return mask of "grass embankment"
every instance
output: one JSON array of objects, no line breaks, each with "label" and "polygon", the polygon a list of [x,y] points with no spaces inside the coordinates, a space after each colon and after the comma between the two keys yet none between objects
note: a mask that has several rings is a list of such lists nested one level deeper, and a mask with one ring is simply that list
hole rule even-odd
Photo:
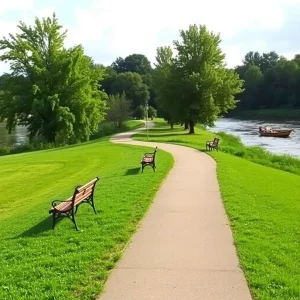
[{"label": "grass embankment", "polygon": [[256,120],[254,119],[275,120],[290,120],[299,121],[300,119],[300,109],[260,109],[258,110],[236,110],[227,115],[227,116],[243,119],[251,119]]},{"label": "grass embankment", "polygon": [[[1,260],[0,273],[0,299],[94,299],[102,289],[109,272],[120,257],[125,246],[151,202],[162,181],[173,164],[173,160],[170,154],[160,150],[157,156],[158,171],[154,173],[151,168],[146,168],[143,174],[139,173],[141,155],[150,148],[112,144],[106,138],[99,141],[57,149],[0,157],[0,182],[1,191],[0,210],[0,256]],[[80,206],[77,215],[77,222],[80,232],[76,231],[72,222],[66,218],[58,223],[55,230],[51,230],[51,218],[48,213],[52,199],[64,199],[72,194],[75,185],[87,182],[96,176],[100,177],[95,193],[95,204],[98,214],[94,214],[92,208],[87,205]]]},{"label": "grass embankment", "polygon": [[[247,154],[247,147],[243,147],[244,159],[228,153],[214,151],[210,153],[217,162],[217,173],[223,200],[230,222],[241,263],[244,270],[252,293],[257,300],[295,300],[300,298],[300,263],[299,259],[300,251],[299,217],[300,213],[300,176],[295,174],[268,167],[252,162],[246,159],[256,159],[255,154],[258,149],[251,148]],[[197,128],[195,135],[189,135],[178,126],[171,130],[166,124],[159,121],[156,128],[149,131],[149,141],[174,143],[189,146],[203,151],[205,147],[205,142],[212,139],[214,135],[202,129]],[[228,152],[235,153],[233,149],[236,145],[238,154],[241,146],[234,138],[230,139],[229,135],[222,135],[220,145],[222,150],[226,148]],[[133,138],[145,141],[145,133],[140,133]],[[293,171],[299,174],[295,166],[292,166]],[[267,161],[261,160],[262,163],[269,164]],[[280,167],[274,161],[274,167]]]},{"label": "grass embankment", "polygon": [[[47,144],[37,141],[31,142],[33,143],[26,142],[20,145],[15,146],[5,145],[0,145],[0,156],[36,151],[48,149],[58,148],[66,145],[63,144],[47,143]],[[112,135],[121,132],[130,131],[144,126],[144,122],[140,120],[128,120],[123,123],[122,128],[118,128],[109,123],[105,122],[100,124],[98,132],[91,136],[91,140],[92,140]]]}]

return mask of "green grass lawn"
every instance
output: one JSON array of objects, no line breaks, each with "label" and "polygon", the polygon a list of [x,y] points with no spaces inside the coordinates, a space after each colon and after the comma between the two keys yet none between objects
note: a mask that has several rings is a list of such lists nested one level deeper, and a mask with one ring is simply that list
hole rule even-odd
[{"label": "green grass lawn", "polygon": [[[157,170],[155,174],[150,167],[145,169],[144,174],[140,174],[140,159],[145,150],[150,148],[111,144],[107,138],[82,145],[0,157],[0,185],[1,189],[0,212],[0,299],[94,299],[101,291],[110,271],[120,257],[125,246],[153,199],[155,193],[173,164],[172,155],[160,150],[157,156]],[[98,214],[94,214],[92,208],[86,204],[79,207],[76,220],[80,231],[76,231],[72,222],[65,218],[56,225],[55,231],[51,230],[51,217],[48,213],[52,200],[65,198],[72,195],[75,185],[87,182],[97,176],[101,177],[95,189],[95,204]]]},{"label": "green grass lawn", "polygon": [[[230,222],[242,267],[245,272],[252,295],[258,300],[293,300],[300,299],[300,179],[299,175],[264,166],[227,153],[213,151],[209,153],[217,162],[217,173],[222,196]],[[203,150],[205,149],[205,142],[212,139],[214,135],[204,130],[197,128],[195,135],[190,135],[177,125],[172,131],[168,125],[160,120],[155,128],[149,131],[149,141],[166,142],[181,144]],[[140,133],[133,138],[141,140],[146,140],[145,133]]]}]

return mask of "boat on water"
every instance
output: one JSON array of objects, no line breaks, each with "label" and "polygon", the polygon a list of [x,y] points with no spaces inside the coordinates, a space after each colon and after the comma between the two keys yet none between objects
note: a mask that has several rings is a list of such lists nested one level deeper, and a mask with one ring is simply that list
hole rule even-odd
[{"label": "boat on water", "polygon": [[264,127],[259,127],[259,132],[260,136],[271,137],[279,137],[286,138],[290,136],[293,131],[294,133],[294,129],[277,129],[271,127],[271,126],[268,126]]}]

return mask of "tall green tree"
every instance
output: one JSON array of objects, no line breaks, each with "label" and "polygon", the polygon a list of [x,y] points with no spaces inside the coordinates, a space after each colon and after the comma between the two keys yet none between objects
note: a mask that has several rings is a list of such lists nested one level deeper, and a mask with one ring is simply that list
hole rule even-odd
[{"label": "tall green tree", "polygon": [[108,109],[106,119],[109,123],[110,122],[114,123],[116,127],[121,128],[124,122],[125,121],[132,115],[131,106],[131,101],[127,99],[125,93],[121,93],[123,94],[111,95],[110,94],[108,101],[107,100]]},{"label": "tall green tree", "polygon": [[279,55],[274,51],[272,51],[268,53],[263,53],[261,59],[260,68],[263,73],[268,69],[276,66],[276,65],[279,60]]},{"label": "tall green tree", "polygon": [[244,108],[260,108],[261,104],[259,100],[261,88],[261,86],[263,79],[263,75],[259,67],[255,65],[248,65],[246,68],[243,78],[245,80],[245,84],[244,86],[247,93],[242,94],[240,98],[242,107]]},{"label": "tall green tree", "polygon": [[106,94],[99,91],[99,82],[103,76],[104,69],[96,66],[90,58],[84,54],[83,48],[79,45],[69,49],[64,48],[64,42],[67,32],[63,32],[54,13],[52,18],[35,19],[34,26],[29,26],[21,21],[18,27],[22,33],[14,35],[10,34],[8,38],[0,39],[0,49],[6,51],[0,57],[1,61],[9,62],[12,73],[10,77],[5,80],[0,98],[0,119],[7,119],[7,127],[10,133],[18,124],[27,126],[30,139],[40,135],[46,142],[88,140],[91,134],[98,129],[98,124],[104,119]]},{"label": "tall green tree", "polygon": [[149,99],[149,89],[147,85],[143,83],[142,76],[137,73],[127,72],[125,73],[121,73],[115,76],[115,80],[112,82],[111,89],[111,93],[115,95],[125,93],[127,98],[132,101],[133,109],[136,109],[140,105],[144,106]]},{"label": "tall green tree", "polygon": [[260,68],[261,66],[262,61],[262,57],[259,52],[255,51],[256,52],[250,51],[245,56],[243,60],[243,64],[247,66],[248,65],[252,65],[256,66]]},{"label": "tall green tree", "polygon": [[[163,90],[168,103],[172,103],[168,108],[169,111],[176,119],[187,120],[189,124],[189,133],[194,133],[194,127],[196,123],[200,123],[204,125],[212,125],[221,115],[229,110],[234,108],[236,104],[235,95],[242,92],[242,82],[239,78],[238,74],[233,71],[226,68],[225,61],[225,56],[222,52],[220,45],[221,40],[219,34],[215,34],[207,30],[206,26],[191,25],[188,30],[180,30],[180,36],[181,40],[173,42],[177,55],[173,58],[169,58],[165,60],[170,62],[165,69],[167,74],[166,79],[168,82],[159,89]],[[163,57],[162,54],[159,59]]]},{"label": "tall green tree", "polygon": [[[174,114],[177,110],[171,110],[172,106],[172,102],[173,100],[171,95],[172,91],[171,82],[171,69],[173,62],[173,52],[170,46],[164,47],[158,47],[157,50],[155,68],[153,72],[153,85],[155,90],[157,94],[157,100],[160,111],[165,115],[171,115],[172,111]],[[175,119],[170,116],[166,119]]]},{"label": "tall green tree", "polygon": [[118,73],[130,72],[137,73],[141,75],[143,75],[150,74],[152,71],[152,67],[150,62],[146,56],[142,54],[131,54],[124,59],[120,57],[117,58],[116,61],[112,63],[112,66],[114,70]]}]

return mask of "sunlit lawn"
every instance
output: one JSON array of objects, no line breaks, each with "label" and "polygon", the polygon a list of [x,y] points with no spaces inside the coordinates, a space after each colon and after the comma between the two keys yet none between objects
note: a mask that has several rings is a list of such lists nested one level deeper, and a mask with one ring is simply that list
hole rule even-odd
[{"label": "sunlit lawn", "polygon": [[[245,272],[254,299],[267,300],[275,299],[282,300],[300,300],[300,176],[272,168],[266,167],[226,153],[213,151],[209,153],[217,160],[217,172],[223,200],[229,217],[242,267]],[[167,124],[159,120],[156,127],[149,132],[149,141],[155,141],[177,143],[203,150],[205,149],[205,142],[212,139],[214,135],[198,128],[195,135],[190,135],[177,125],[172,131]],[[139,133],[134,139],[145,140],[145,133]],[[220,145],[222,150],[222,138]]]},{"label": "sunlit lawn", "polygon": [[[120,257],[125,246],[151,202],[162,181],[173,164],[173,159],[170,154],[160,150],[157,156],[157,173],[153,172],[151,168],[146,168],[143,174],[140,173],[140,159],[145,150],[149,148],[112,144],[106,139],[78,146],[0,157],[0,185],[1,189],[0,210],[0,299],[93,299],[100,293],[110,270]],[[66,218],[57,224],[55,230],[51,230],[51,217],[48,213],[52,199],[64,199],[72,194],[75,185],[87,182],[97,176],[101,177],[95,192],[95,204],[98,214],[94,214],[92,208],[86,204],[79,207],[77,215],[77,222],[80,232],[76,231],[72,222]]]}]

